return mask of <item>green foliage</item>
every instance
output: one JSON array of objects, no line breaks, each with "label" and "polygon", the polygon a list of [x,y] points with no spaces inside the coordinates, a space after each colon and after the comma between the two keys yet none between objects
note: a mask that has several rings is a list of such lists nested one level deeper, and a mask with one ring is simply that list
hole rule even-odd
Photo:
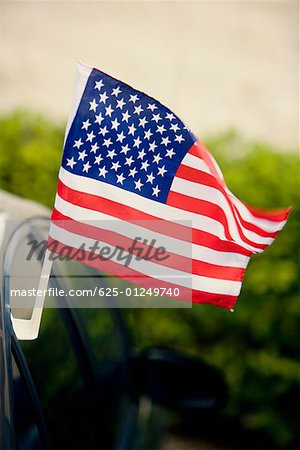
[{"label": "green foliage", "polygon": [[63,127],[55,125],[47,120],[42,116],[31,114],[25,111],[18,111],[12,115],[1,117],[0,121],[0,188],[12,192],[25,198],[29,198],[37,201],[47,206],[52,206],[56,189],[57,175],[62,155],[63,135]]},{"label": "green foliage", "polygon": [[[264,433],[273,445],[279,448],[289,448],[296,445],[296,437],[298,430],[300,372],[299,349],[300,336],[299,259],[299,187],[298,180],[299,168],[297,154],[277,153],[265,145],[245,143],[232,132],[220,137],[208,139],[206,144],[219,163],[229,188],[240,198],[251,206],[273,209],[292,205],[293,209],[288,222],[274,244],[262,254],[253,257],[246,272],[241,293],[233,314],[209,305],[194,305],[191,310],[145,311],[138,312],[139,320],[134,317],[132,327],[136,332],[136,339],[143,336],[141,345],[165,344],[201,357],[224,371],[230,387],[230,399],[226,413],[228,417],[234,417],[242,429]],[[240,448],[247,447],[241,435]],[[231,143],[235,154],[230,154]],[[236,153],[240,142],[240,154]]]},{"label": "green foliage", "polygon": [[[289,448],[296,445],[300,374],[299,350],[300,334],[299,267],[298,255],[299,247],[299,186],[298,182],[299,170],[298,158],[295,153],[280,153],[264,144],[245,142],[232,131],[223,135],[207,139],[206,144],[218,161],[230,189],[241,199],[252,206],[272,209],[292,205],[293,209],[287,224],[273,245],[261,255],[252,258],[246,273],[241,294],[234,313],[209,305],[194,305],[192,309],[147,309],[123,311],[130,323],[137,349],[152,345],[166,345],[203,358],[223,370],[229,383],[230,398],[225,417],[234,418],[238,428],[264,433],[275,448]],[[58,171],[62,153],[63,129],[40,117],[23,112],[0,118],[1,129],[0,176],[1,187],[19,195],[36,200],[51,207],[54,196]],[[247,447],[241,439],[240,448]]]}]

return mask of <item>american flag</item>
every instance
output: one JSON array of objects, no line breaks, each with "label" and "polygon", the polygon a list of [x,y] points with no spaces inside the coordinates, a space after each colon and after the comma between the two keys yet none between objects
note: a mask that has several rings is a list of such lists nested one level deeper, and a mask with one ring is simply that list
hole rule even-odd
[{"label": "american flag", "polygon": [[[153,98],[98,70],[79,65],[73,106],[66,133],[63,157],[59,175],[58,187],[52,217],[51,239],[58,239],[61,244],[79,248],[82,235],[87,239],[98,239],[103,243],[128,249],[135,235],[134,226],[143,228],[146,235],[149,231],[169,244],[170,257],[163,262],[149,261],[124,268],[118,260],[83,261],[109,274],[124,278],[142,286],[179,287],[181,300],[191,299],[197,303],[209,303],[228,308],[233,307],[240,292],[244,272],[252,254],[261,252],[270,245],[287,220],[289,209],[274,213],[260,212],[247,206],[231,193],[226,186],[221,171],[211,154],[174,113]],[[190,242],[190,251],[184,246],[183,242]],[[114,229],[113,220],[120,225]],[[101,227],[95,224],[101,220]]]}]

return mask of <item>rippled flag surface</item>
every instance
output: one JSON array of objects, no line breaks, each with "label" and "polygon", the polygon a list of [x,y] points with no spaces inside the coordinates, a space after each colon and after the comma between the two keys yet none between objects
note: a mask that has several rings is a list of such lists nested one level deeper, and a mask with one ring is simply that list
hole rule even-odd
[{"label": "rippled flag surface", "polygon": [[[125,269],[118,259],[82,261],[100,270],[146,287],[153,286],[180,287],[180,299],[200,303],[209,303],[228,308],[233,307],[240,292],[244,272],[252,254],[261,252],[272,242],[287,220],[289,209],[274,213],[254,210],[243,203],[229,191],[223,179],[221,171],[211,154],[174,113],[151,97],[98,70],[79,64],[73,105],[66,132],[64,150],[52,219],[51,238],[58,240],[61,244],[79,248],[82,236],[89,240],[99,239],[102,244],[130,249],[130,244],[135,237],[138,225],[143,228],[146,236],[151,232],[160,242],[167,243],[170,257],[163,261],[145,261],[141,264],[133,263]],[[190,251],[183,245],[184,241],[191,241]],[[101,227],[97,228],[96,222],[101,220]]]}]

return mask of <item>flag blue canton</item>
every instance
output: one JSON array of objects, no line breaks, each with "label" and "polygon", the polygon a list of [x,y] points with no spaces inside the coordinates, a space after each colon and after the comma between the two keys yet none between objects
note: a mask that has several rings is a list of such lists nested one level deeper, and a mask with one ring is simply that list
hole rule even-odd
[{"label": "flag blue canton", "polygon": [[165,203],[174,177],[182,160],[195,141],[195,137],[171,111],[152,98],[109,76],[93,68],[88,80],[79,106],[65,143],[62,165],[66,170],[78,175],[102,181],[153,200]]}]

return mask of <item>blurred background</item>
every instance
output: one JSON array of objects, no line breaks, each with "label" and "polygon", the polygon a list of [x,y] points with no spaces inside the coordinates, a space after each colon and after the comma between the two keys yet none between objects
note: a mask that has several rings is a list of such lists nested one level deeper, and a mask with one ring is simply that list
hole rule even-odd
[{"label": "blurred background", "polygon": [[[233,314],[209,305],[196,305],[190,310],[124,310],[137,350],[152,345],[164,345],[202,358],[222,370],[229,385],[229,402],[218,422],[204,427],[190,421],[188,425],[173,418],[170,422],[171,433],[164,448],[294,448],[298,448],[300,363],[299,358],[300,326],[299,269],[298,259],[299,239],[298,82],[299,70],[298,30],[299,26],[298,1],[275,1],[101,2],[61,1],[53,2],[1,1],[0,6],[0,43],[1,47],[0,86],[0,188],[52,208],[62,153],[63,135],[71,103],[76,61],[81,60],[106,72],[155,97],[172,109],[206,145],[220,164],[229,188],[240,198],[252,206],[272,209],[293,205],[294,209],[288,223],[274,245],[263,254],[254,257],[247,271],[240,298]],[[190,437],[182,441],[181,434]]]}]

